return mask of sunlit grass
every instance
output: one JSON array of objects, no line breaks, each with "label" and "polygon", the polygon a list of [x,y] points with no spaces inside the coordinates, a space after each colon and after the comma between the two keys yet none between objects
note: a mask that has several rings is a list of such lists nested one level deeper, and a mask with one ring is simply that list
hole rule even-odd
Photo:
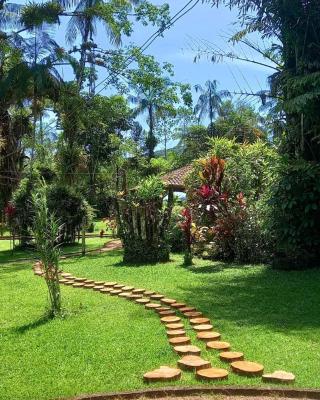
[{"label": "sunlit grass", "polygon": [[[62,287],[63,305],[66,311],[65,319],[51,320],[42,319],[46,305],[46,288],[43,280],[32,275],[29,264],[20,263],[0,267],[0,289],[2,304],[0,312],[1,341],[0,352],[0,399],[48,399],[85,393],[127,390],[146,387],[142,379],[143,372],[162,365],[176,365],[178,358],[168,344],[164,327],[155,313],[126,300],[80,289]],[[320,387],[320,378],[318,373],[320,352],[320,316],[318,309],[320,298],[320,271],[290,272],[277,272],[262,266],[237,266],[199,261],[190,269],[182,268],[182,257],[173,254],[173,261],[165,264],[139,266],[126,266],[121,261],[121,251],[66,260],[61,263],[64,270],[93,279],[112,280],[159,291],[196,307],[212,320],[215,329],[221,333],[224,340],[230,341],[234,350],[243,351],[247,359],[263,363],[267,371],[285,369],[296,374],[296,387]],[[249,379],[230,374],[228,385],[262,385],[260,378]],[[193,332],[187,330],[194,343],[203,349],[203,357],[209,359],[216,366],[226,366],[219,361],[217,353],[205,351],[204,346],[195,340]],[[199,385],[192,373],[183,373],[182,380],[176,385]]]}]

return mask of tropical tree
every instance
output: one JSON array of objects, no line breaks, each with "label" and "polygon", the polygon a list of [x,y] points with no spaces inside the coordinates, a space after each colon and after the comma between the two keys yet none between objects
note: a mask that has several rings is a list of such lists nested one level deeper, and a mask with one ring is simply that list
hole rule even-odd
[{"label": "tropical tree", "polygon": [[206,81],[204,88],[200,85],[195,85],[195,90],[200,93],[200,95],[194,109],[195,114],[198,115],[198,124],[205,117],[209,117],[210,125],[210,134],[213,135],[213,129],[212,125],[215,117],[220,114],[221,105],[224,98],[230,96],[229,92],[225,90],[217,91],[218,83],[216,80],[210,81]]}]

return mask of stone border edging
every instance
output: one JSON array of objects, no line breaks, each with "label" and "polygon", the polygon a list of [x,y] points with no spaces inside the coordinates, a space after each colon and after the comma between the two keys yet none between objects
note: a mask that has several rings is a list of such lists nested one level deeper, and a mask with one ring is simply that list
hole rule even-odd
[{"label": "stone border edging", "polygon": [[214,395],[241,396],[282,397],[306,399],[320,400],[320,390],[316,389],[299,389],[264,387],[266,388],[250,387],[233,387],[224,386],[216,387],[197,386],[193,387],[173,387],[149,389],[123,392],[118,392],[90,394],[86,394],[69,398],[62,398],[65,400],[116,400],[114,399],[129,400],[143,398],[178,397],[201,395]]}]

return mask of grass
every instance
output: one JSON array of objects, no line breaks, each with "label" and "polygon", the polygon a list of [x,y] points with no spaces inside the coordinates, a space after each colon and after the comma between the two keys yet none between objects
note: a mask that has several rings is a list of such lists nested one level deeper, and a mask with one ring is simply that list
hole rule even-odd
[{"label": "grass", "polygon": [[[164,327],[155,313],[126,300],[80,289],[62,287],[63,303],[67,314],[63,319],[48,320],[42,317],[47,303],[45,282],[39,278],[33,276],[28,263],[13,264],[0,267],[0,287],[2,302],[0,313],[0,399],[49,399],[86,393],[128,390],[146,387],[141,378],[144,372],[162,365],[176,365],[178,358],[168,344]],[[274,271],[263,266],[237,266],[198,260],[193,268],[182,268],[182,257],[173,254],[173,262],[157,265],[131,266],[122,264],[120,251],[113,252],[65,260],[61,264],[63,269],[77,275],[100,280],[113,280],[158,291],[196,307],[212,319],[215,329],[222,333],[224,339],[230,341],[233,349],[243,351],[247,359],[263,363],[267,371],[285,369],[296,374],[296,387],[320,387],[319,365],[320,349],[320,314],[318,308],[320,301],[320,269],[301,272],[284,272]],[[199,345],[203,351],[203,357],[210,360],[214,366],[226,366],[218,360],[218,353],[206,351],[201,343],[197,342],[192,331],[188,331],[193,343]],[[228,385],[262,385],[260,378],[251,379],[230,374]],[[199,385],[191,373],[185,372],[177,385]]]}]

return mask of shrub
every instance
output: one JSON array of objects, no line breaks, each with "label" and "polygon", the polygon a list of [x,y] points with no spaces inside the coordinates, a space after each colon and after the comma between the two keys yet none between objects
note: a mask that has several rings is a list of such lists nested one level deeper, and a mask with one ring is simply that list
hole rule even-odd
[{"label": "shrub", "polygon": [[168,230],[167,237],[168,243],[172,252],[180,252],[184,251],[185,247],[185,243],[184,236],[183,232],[180,227],[179,224],[181,221],[181,211],[183,210],[183,206],[175,206],[172,211],[172,213]]},{"label": "shrub", "polygon": [[320,165],[302,160],[294,160],[288,161],[284,160],[279,168],[278,177],[271,190],[269,229],[275,240],[275,249],[274,266],[281,268],[292,269],[319,266],[320,262]]}]

